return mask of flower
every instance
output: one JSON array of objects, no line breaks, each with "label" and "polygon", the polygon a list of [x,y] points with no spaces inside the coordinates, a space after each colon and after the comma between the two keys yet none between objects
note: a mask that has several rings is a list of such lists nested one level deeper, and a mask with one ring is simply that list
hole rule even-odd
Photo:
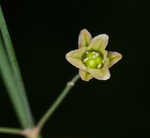
[{"label": "flower", "polygon": [[116,52],[109,51],[105,50],[106,46],[107,46],[109,37],[105,34],[101,34],[92,38],[91,34],[85,29],[82,29],[79,35],[78,45],[78,49],[74,50],[71,51],[66,54],[66,58],[68,62],[69,62],[76,67],[79,68],[79,73],[80,75],[82,80],[87,81],[88,81],[93,78],[100,80],[106,80],[110,78],[110,73],[109,68],[116,63],[122,58],[122,55],[120,53]]}]

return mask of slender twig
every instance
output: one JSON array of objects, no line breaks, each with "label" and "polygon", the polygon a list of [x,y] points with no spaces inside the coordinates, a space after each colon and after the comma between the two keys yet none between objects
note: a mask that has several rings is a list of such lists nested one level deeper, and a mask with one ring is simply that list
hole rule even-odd
[{"label": "slender twig", "polygon": [[[8,74],[12,76],[11,78],[14,77],[13,81],[16,82],[16,85],[14,86],[18,87],[14,89],[18,89],[15,93],[21,103],[17,103],[22,105],[20,105],[22,108],[22,113],[20,114],[24,114],[22,119],[19,117],[21,120],[20,120],[23,127],[24,128],[30,128],[34,127],[32,115],[30,110],[29,105],[25,92],[25,90],[23,82],[20,71],[19,72],[19,67],[17,62],[15,54],[11,40],[4,17],[1,6],[0,8],[0,29],[2,34],[3,42],[4,40],[4,45],[6,49],[8,56],[9,62],[11,66],[12,67],[10,67],[7,62],[7,66],[12,69],[14,75],[13,77],[11,73]],[[11,100],[15,100],[17,98],[15,98]],[[10,94],[13,95],[14,92]],[[7,70],[7,71],[9,70],[10,73],[10,69]],[[17,107],[16,110],[18,110]],[[2,45],[1,48],[2,50]],[[3,60],[2,62],[4,62]],[[8,83],[7,81],[6,83]],[[5,59],[6,61],[6,58]]]},{"label": "slender twig", "polygon": [[9,134],[17,135],[21,135],[22,131],[21,129],[12,128],[0,127],[0,133]]},{"label": "slender twig", "polygon": [[63,91],[61,93],[56,100],[48,110],[43,116],[39,122],[37,126],[37,128],[38,126],[41,130],[44,125],[48,120],[57,108],[64,99],[69,92],[71,88],[75,85],[76,81],[80,78],[80,76],[78,73],[77,75],[73,77],[73,79],[69,82],[67,84]]}]

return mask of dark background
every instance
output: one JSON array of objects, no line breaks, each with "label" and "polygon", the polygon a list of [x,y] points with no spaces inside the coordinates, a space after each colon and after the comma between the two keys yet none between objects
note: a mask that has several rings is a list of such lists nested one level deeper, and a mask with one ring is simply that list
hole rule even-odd
[{"label": "dark background", "polygon": [[[38,121],[43,114],[54,101],[64,87],[67,82],[79,71],[65,60],[65,54],[71,50],[77,48],[78,34],[81,29],[86,28],[91,32],[93,36],[103,33],[107,33],[110,37],[109,44],[107,48],[109,50],[117,51],[123,54],[123,59],[111,69],[112,76],[110,80],[106,81],[91,80],[90,82],[79,81],[65,100],[49,121],[44,128],[43,133],[44,138],[55,138],[55,136],[60,136],[66,138],[61,136],[68,136],[67,138],[114,138],[139,137],[146,138],[150,137],[149,128],[150,130],[150,106],[149,83],[149,63],[149,27],[148,23],[149,13],[147,3],[143,4],[136,0],[91,0],[49,1],[23,0],[5,0],[1,2],[13,42],[24,80],[26,85],[27,93],[36,121]],[[5,89],[2,80],[0,82],[0,126],[5,126],[20,127]],[[19,138],[21,137],[0,134],[0,138]]]}]

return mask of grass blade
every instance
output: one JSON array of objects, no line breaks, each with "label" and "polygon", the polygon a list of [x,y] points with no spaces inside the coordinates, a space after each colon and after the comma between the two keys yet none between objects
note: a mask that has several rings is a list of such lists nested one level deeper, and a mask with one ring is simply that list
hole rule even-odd
[{"label": "grass blade", "polygon": [[[9,93],[11,96],[13,101],[18,100],[19,100],[19,105],[16,104],[15,109],[16,110],[18,110],[18,108],[20,113],[20,111],[21,110],[22,113],[17,114],[19,115],[24,114],[23,117],[18,117],[23,119],[20,120],[23,128],[30,128],[34,126],[33,119],[29,106],[27,98],[25,92],[25,90],[23,82],[17,61],[13,47],[13,45],[11,41],[7,27],[2,10],[1,6],[0,9],[0,27],[2,38],[4,42],[3,46],[1,45],[0,49],[2,55],[0,55],[1,59],[0,60],[1,63],[0,64],[5,64],[4,65],[4,67],[2,67],[3,65],[1,65],[1,69],[3,74],[2,73],[6,86],[8,82],[8,84],[7,88],[9,89]],[[5,46],[9,61],[7,63],[6,56],[4,53],[5,52],[2,47],[4,46]],[[5,69],[7,70],[3,69],[4,68],[7,68]],[[10,66],[9,64],[10,62]],[[12,75],[13,73],[13,77]],[[16,81],[16,85],[15,83]],[[20,105],[21,107],[19,107]],[[21,109],[19,108],[23,108]],[[14,82],[11,82],[12,81]],[[14,92],[11,92],[12,91]]]}]

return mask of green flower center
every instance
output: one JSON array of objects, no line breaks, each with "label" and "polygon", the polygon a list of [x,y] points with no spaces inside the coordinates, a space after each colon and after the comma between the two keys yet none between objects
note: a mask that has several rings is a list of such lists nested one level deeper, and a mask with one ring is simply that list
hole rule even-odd
[{"label": "green flower center", "polygon": [[82,61],[86,66],[90,68],[97,69],[101,68],[103,66],[103,62],[104,62],[102,54],[98,51],[93,50],[89,50],[87,51],[83,54]]}]

